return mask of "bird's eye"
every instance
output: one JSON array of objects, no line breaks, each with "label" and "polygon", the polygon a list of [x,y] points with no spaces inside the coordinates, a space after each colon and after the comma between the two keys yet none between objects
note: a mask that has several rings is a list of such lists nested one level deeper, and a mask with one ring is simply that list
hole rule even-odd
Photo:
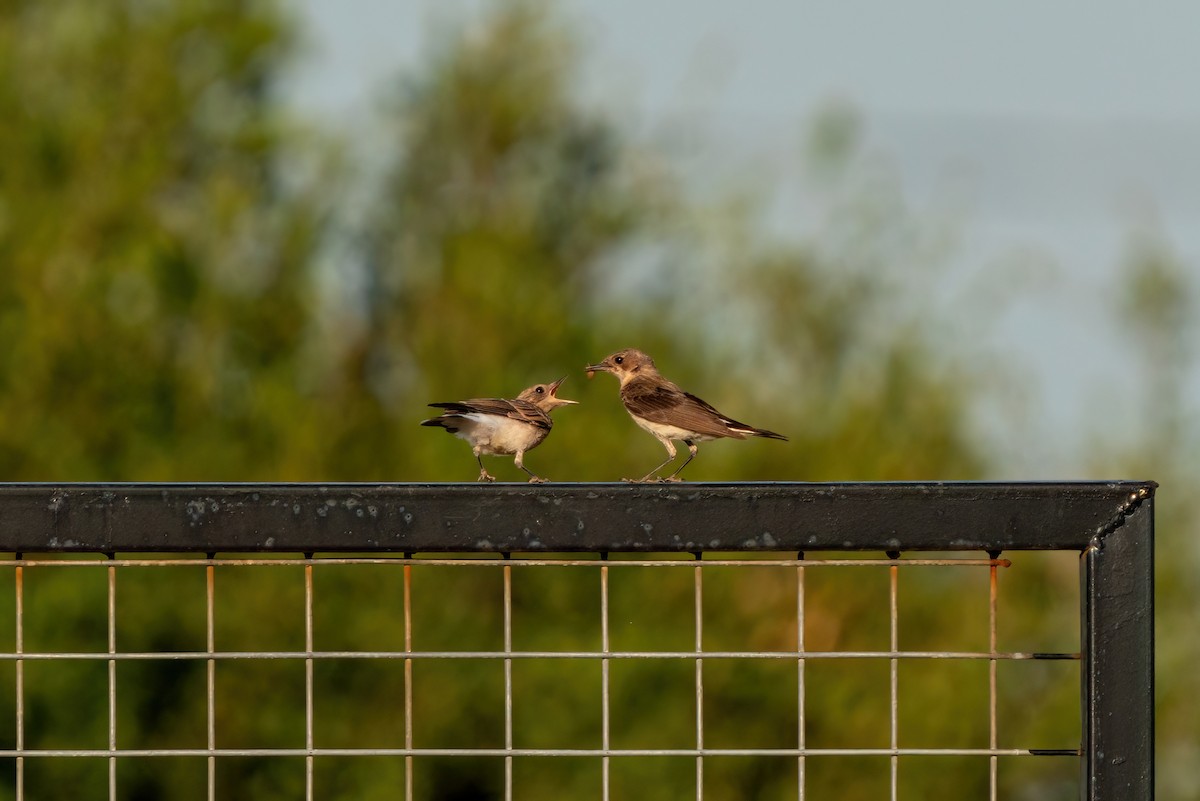
[{"label": "bird's eye", "polygon": [[620,356],[618,356],[614,358],[614,362],[617,364],[622,364],[624,360],[624,357]]},{"label": "bird's eye", "polygon": [[542,394],[544,393],[544,389],[542,386],[538,386],[535,390],[537,394]]}]

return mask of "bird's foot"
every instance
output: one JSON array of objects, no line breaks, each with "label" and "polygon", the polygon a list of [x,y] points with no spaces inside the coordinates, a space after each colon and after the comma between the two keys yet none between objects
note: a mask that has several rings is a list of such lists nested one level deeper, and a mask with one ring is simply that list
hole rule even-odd
[{"label": "bird's foot", "polygon": [[495,477],[490,474],[485,470],[481,470],[481,472],[478,478],[478,482],[495,482]]},{"label": "bird's foot", "polygon": [[676,475],[672,475],[667,477],[659,478],[656,480],[660,483],[678,483],[686,480]]},{"label": "bird's foot", "polygon": [[535,484],[549,483],[549,480],[535,475],[530,478],[528,483]]}]

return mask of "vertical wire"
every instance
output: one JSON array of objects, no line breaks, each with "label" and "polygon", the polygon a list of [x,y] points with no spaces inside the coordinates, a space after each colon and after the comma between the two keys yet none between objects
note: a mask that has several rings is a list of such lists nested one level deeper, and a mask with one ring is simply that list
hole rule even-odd
[{"label": "vertical wire", "polygon": [[[805,569],[803,565],[797,565],[797,650],[801,655],[798,659],[797,669],[798,683],[798,730],[797,734],[798,744],[801,753],[798,759],[798,800],[804,801],[806,793],[806,761],[804,753],[806,745],[806,662],[803,656],[805,649]],[[798,559],[803,559],[804,555],[800,552]]]},{"label": "vertical wire", "polygon": [[[413,801],[413,759],[411,752],[413,745],[413,659],[407,655],[404,661],[404,747],[408,752],[405,757],[405,788],[404,795],[405,801]],[[412,632],[411,593],[411,564],[405,564],[403,570],[404,649],[406,654],[411,654],[413,642]]]},{"label": "vertical wire", "polygon": [[[698,563],[694,569],[695,619],[695,644],[697,656],[695,661],[696,721],[696,795],[697,801],[703,801],[703,756],[700,752],[704,748],[703,705],[703,661],[700,655],[703,649],[702,633],[703,629],[702,568]],[[702,559],[702,554],[697,552],[696,556],[698,560]]]},{"label": "vertical wire", "polygon": [[[610,663],[609,656],[610,650],[609,627],[609,567],[603,564],[600,568],[601,611],[601,692],[602,714],[602,749],[604,753],[602,757],[602,801],[610,801],[610,757],[608,753],[611,747],[610,732]],[[600,558],[607,559],[607,553],[603,553]]]},{"label": "vertical wire", "polygon": [[23,554],[14,553],[17,564],[15,568],[15,652],[17,656],[15,667],[16,673],[16,750],[18,755],[16,759],[16,801],[24,801],[24,758],[23,754],[25,745],[24,716],[24,660],[20,657],[24,653],[23,642],[23,596],[24,568],[22,564]]},{"label": "vertical wire", "polygon": [[[505,780],[504,797],[505,801],[512,801],[513,758],[511,752],[513,748],[513,707],[512,684],[512,661],[511,656],[506,656],[504,660],[505,716]],[[512,568],[509,562],[509,554],[504,554],[503,591],[504,605],[503,616],[504,638],[504,653],[510,655],[512,651]]]},{"label": "vertical wire", "polygon": [[[107,590],[108,638],[108,694],[109,716],[108,724],[109,772],[109,797],[111,801],[116,801],[117,760],[115,754],[117,746],[117,718],[116,697],[117,663],[113,656],[116,652],[116,567],[110,564],[107,570],[108,585]],[[115,558],[115,554],[107,554],[109,561]]]},{"label": "vertical wire", "polygon": [[[895,752],[898,747],[898,659],[894,656],[890,660],[890,748]],[[899,649],[898,634],[898,566],[894,564],[889,567],[890,577],[890,649],[894,655]],[[894,752],[890,758],[890,801],[896,801],[898,794],[898,755]],[[892,558],[897,560],[899,555],[895,554]]]},{"label": "vertical wire", "polygon": [[312,554],[306,554],[308,560],[304,566],[305,589],[305,649],[306,653],[305,664],[305,746],[307,753],[305,759],[305,801],[313,801],[314,767],[314,758],[312,753],[314,748],[314,661],[312,656],[314,649],[313,626],[313,566],[311,562]]},{"label": "vertical wire", "polygon": [[[998,579],[997,566],[994,561],[1000,554],[991,554],[993,561],[989,569],[989,744],[989,748],[994,752],[998,747],[997,710],[997,617]],[[989,759],[989,800],[994,801],[998,798],[998,757],[993,753]]]},{"label": "vertical wire", "polygon": [[[207,667],[206,686],[207,716],[207,746],[209,753],[207,760],[208,801],[215,801],[216,767],[215,750],[216,746],[215,701],[215,672],[216,662],[214,657],[215,649],[215,566],[210,563],[206,568],[206,631]],[[208,554],[211,561],[216,554]]]}]

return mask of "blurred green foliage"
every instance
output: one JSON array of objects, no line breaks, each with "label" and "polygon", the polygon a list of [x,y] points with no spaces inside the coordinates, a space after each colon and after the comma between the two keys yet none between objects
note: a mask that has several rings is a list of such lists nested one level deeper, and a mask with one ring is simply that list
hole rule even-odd
[{"label": "blurred green foliage", "polygon": [[[557,413],[555,432],[526,461],[552,480],[611,480],[644,472],[661,458],[660,446],[629,423],[609,377],[586,383],[581,367],[623,346],[651,352],[664,373],[740,419],[789,434],[791,442],[705,443],[690,479],[894,480],[979,478],[995,467],[969,434],[982,371],[945,343],[921,299],[938,280],[939,227],[906,209],[898,188],[861,158],[858,117],[841,107],[815,120],[808,148],[815,176],[837,197],[811,243],[764,241],[752,204],[701,205],[657,153],[575,98],[576,37],[544,3],[500,2],[482,28],[441,39],[423,66],[399,80],[387,106],[389,165],[366,183],[367,203],[343,203],[355,190],[330,147],[283,113],[277,88],[297,50],[292,14],[276,2],[56,2],[0,4],[0,451],[3,480],[472,480],[476,467],[463,443],[418,427],[429,401],[515,394],[526,385],[571,375],[561,394],[584,403]],[[335,659],[315,666],[319,746],[402,745],[403,678],[391,663]],[[219,746],[303,746],[303,665],[247,660],[218,668]],[[121,747],[205,746],[204,668],[168,661],[119,665]],[[501,746],[503,681],[495,663],[417,664],[417,745]],[[711,745],[794,743],[796,666],[771,661],[760,668],[710,663],[706,703]],[[303,649],[303,572],[295,567],[217,570],[217,648]],[[595,666],[533,660],[514,665],[517,745],[598,747],[600,710]],[[797,643],[794,570],[705,573],[707,647],[793,649]],[[690,662],[613,663],[613,743],[619,747],[689,747],[695,743]],[[494,568],[414,569],[416,648],[498,648],[501,584]],[[400,649],[398,571],[316,567],[315,639],[318,649]],[[1000,650],[1077,651],[1075,558],[1022,554],[1002,597]],[[122,573],[118,599],[119,648],[203,649],[203,568]],[[26,666],[27,746],[105,747],[107,669],[45,663]],[[599,648],[596,573],[590,567],[514,578],[515,648]],[[944,676],[903,675],[902,740],[913,745],[986,747],[986,666],[947,664]],[[27,649],[104,650],[107,588],[100,571],[64,573],[48,567],[25,572]],[[809,745],[887,744],[887,678],[877,664],[809,664]],[[903,573],[901,647],[976,650],[986,617],[986,574]],[[1001,745],[1070,747],[1079,740],[1074,664],[1016,664],[1001,679]],[[691,571],[656,577],[631,567],[612,571],[612,638],[616,648],[690,648]],[[866,578],[808,571],[805,646],[815,649],[886,648],[886,570]],[[122,798],[203,798],[205,760],[123,760],[118,778]],[[705,767],[710,798],[782,798],[794,795],[795,764],[731,758]],[[319,798],[396,798],[403,761],[329,758],[316,768]],[[303,792],[303,760],[223,760],[218,776],[220,797],[287,798]],[[513,774],[521,799],[593,797],[599,784],[596,761],[518,760]],[[497,760],[426,759],[415,776],[420,798],[497,798]],[[613,798],[675,798],[692,793],[693,761],[614,760]],[[879,798],[888,760],[809,760],[812,797]],[[1134,328],[1160,353],[1175,328],[1144,323],[1177,298],[1176,275],[1151,259],[1128,297]],[[28,763],[37,798],[107,798],[105,763]],[[943,760],[904,775],[906,794],[982,797],[988,781],[978,762]],[[1074,772],[1016,762],[1000,771],[1006,798],[1074,798]],[[12,573],[0,577],[0,621],[13,621]],[[506,481],[524,479],[505,459],[488,466]],[[1165,588],[1183,598],[1188,580],[1173,573]],[[1121,461],[1132,465],[1157,478],[1158,461]],[[0,719],[12,719],[12,696],[0,697]],[[1166,709],[1171,734],[1187,727]]]},{"label": "blurred green foliage", "polygon": [[191,0],[183,3],[7,3],[0,17],[0,150],[0,258],[5,270],[0,302],[0,474],[26,479],[225,478],[286,474],[287,445],[302,398],[298,382],[311,307],[310,262],[322,228],[317,194],[292,190],[282,172],[281,155],[294,141],[274,109],[272,90],[291,40],[290,27],[269,3],[228,4]]}]

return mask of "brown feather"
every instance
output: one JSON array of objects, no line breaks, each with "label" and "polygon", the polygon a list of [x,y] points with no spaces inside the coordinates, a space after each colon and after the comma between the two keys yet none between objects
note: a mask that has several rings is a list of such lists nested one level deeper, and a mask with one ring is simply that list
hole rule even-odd
[{"label": "brown feather", "polygon": [[656,423],[675,426],[685,430],[695,432],[698,436],[744,438],[758,431],[754,428],[726,416],[698,397],[682,390],[670,381],[659,379],[632,379],[621,389],[621,396],[625,406],[631,415]]},{"label": "brown feather", "polygon": [[455,402],[431,403],[430,406],[447,410],[444,414],[461,415],[472,413],[488,414],[507,417],[548,430],[552,428],[552,420],[549,414],[533,403],[522,399],[507,399],[481,398]]}]

